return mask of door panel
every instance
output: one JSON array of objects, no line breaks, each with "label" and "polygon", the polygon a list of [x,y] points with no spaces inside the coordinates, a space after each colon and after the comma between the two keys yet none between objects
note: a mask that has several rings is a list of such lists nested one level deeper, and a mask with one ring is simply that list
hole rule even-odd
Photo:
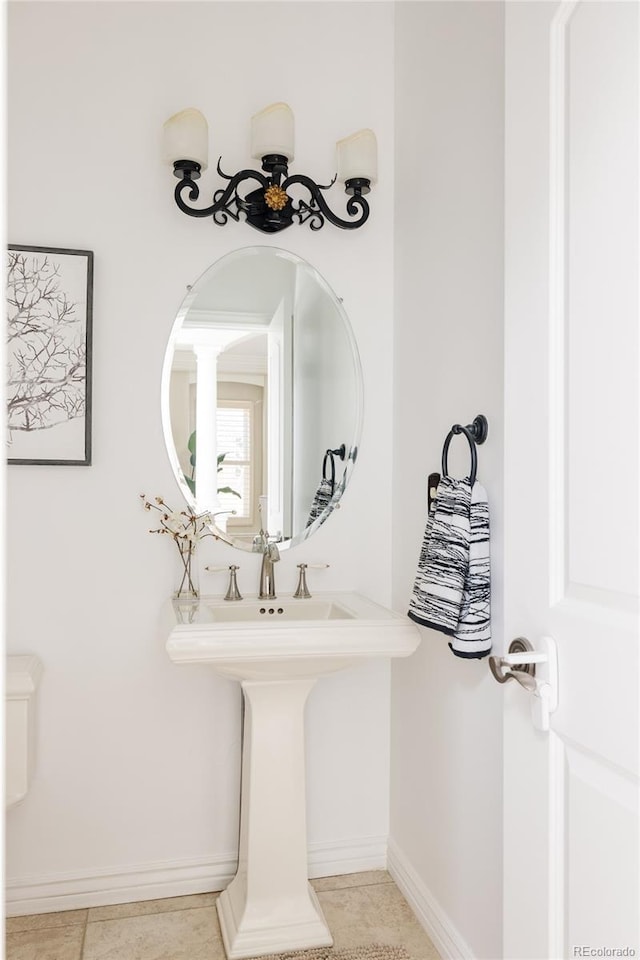
[{"label": "door panel", "polygon": [[566,847],[568,853],[567,866],[567,945],[589,945],[617,947],[636,946],[637,940],[638,883],[637,866],[629,852],[637,849],[637,795],[635,783],[624,771],[614,768],[579,749],[565,745],[567,777],[565,817],[568,829]]},{"label": "door panel", "polygon": [[574,957],[574,947],[640,949],[638,930],[638,573],[638,4],[595,2],[511,3],[506,6],[506,332],[506,536],[505,619],[508,639],[525,634],[534,645],[541,635],[553,636],[559,649],[559,704],[546,734],[531,728],[529,694],[512,683],[505,692],[505,959]]},{"label": "door panel", "polygon": [[[638,500],[635,470],[616,470],[619,450],[630,453],[629,437],[638,430],[636,386],[637,344],[637,162],[637,79],[636,72],[637,6],[632,3],[587,3],[576,5],[564,28],[566,71],[564,98],[560,92],[558,107],[564,117],[556,134],[565,142],[551,145],[565,156],[566,211],[558,217],[558,242],[566,245],[566,299],[555,320],[564,326],[565,360],[564,378],[567,392],[567,578],[570,584],[635,594],[639,573],[633,543],[638,523]],[[597,523],[607,497],[604,481],[607,476],[615,482],[615,500],[627,507],[607,523]]]}]

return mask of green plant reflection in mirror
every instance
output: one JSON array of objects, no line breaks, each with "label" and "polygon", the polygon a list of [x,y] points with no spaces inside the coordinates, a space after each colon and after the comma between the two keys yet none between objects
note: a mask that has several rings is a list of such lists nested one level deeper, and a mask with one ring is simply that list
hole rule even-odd
[{"label": "green plant reflection in mirror", "polygon": [[[189,453],[189,462],[191,469],[191,475],[184,478],[193,496],[196,497],[196,478],[195,474],[196,468],[196,431],[194,430],[190,435],[187,446]],[[237,491],[228,486],[216,488],[218,493],[229,494],[241,498],[241,494]],[[222,465],[227,454],[225,453],[218,453],[217,460],[218,473],[222,472]]]}]

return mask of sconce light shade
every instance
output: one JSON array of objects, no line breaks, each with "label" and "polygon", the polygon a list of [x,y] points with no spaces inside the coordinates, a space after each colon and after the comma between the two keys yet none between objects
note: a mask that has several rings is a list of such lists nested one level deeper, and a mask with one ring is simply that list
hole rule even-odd
[{"label": "sconce light shade", "polygon": [[275,155],[284,156],[289,161],[294,160],[294,116],[289,106],[285,103],[279,102],[269,106],[253,116],[251,120],[251,154],[254,159],[261,159],[267,155]]},{"label": "sconce light shade", "polygon": [[377,141],[374,132],[369,129],[363,129],[337,142],[337,178],[339,182],[345,183],[351,180],[365,179],[374,184],[377,180]]},{"label": "sconce light shade", "polygon": [[200,111],[194,108],[187,108],[169,118],[164,125],[164,150],[167,163],[173,164],[177,161],[190,161],[199,165],[204,171],[208,164],[208,125],[206,119]]}]

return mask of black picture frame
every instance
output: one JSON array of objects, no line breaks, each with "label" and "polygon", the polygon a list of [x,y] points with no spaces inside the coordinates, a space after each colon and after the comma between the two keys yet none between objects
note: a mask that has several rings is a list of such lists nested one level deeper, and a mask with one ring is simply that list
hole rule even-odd
[{"label": "black picture frame", "polygon": [[91,462],[92,429],[93,277],[93,251],[9,244],[7,248],[6,299],[8,323],[7,346],[7,427],[8,463],[89,466]]}]

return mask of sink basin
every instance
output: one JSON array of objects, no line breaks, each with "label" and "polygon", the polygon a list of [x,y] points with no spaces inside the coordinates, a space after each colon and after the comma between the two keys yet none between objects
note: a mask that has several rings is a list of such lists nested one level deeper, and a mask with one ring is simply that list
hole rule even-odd
[{"label": "sink basin", "polygon": [[203,597],[197,603],[172,600],[166,609],[169,637],[166,646],[170,659],[177,663],[207,663],[218,672],[241,681],[265,679],[283,679],[299,676],[315,677],[343,669],[370,658],[407,656],[414,652],[420,640],[418,629],[411,621],[356,593],[317,594],[311,599],[297,599],[290,595],[281,595],[273,601],[263,601],[251,596],[239,601],[228,601],[215,597]]},{"label": "sink basin", "polygon": [[226,602],[224,608],[219,602],[206,604],[208,613],[214,622],[259,622],[266,623],[273,617],[273,623],[293,621],[352,619],[355,615],[340,604],[330,600],[325,601],[292,599],[285,602],[281,600],[269,601],[254,601]]},{"label": "sink basin", "polygon": [[374,658],[409,656],[417,648],[421,636],[415,623],[355,593],[339,592],[301,600],[285,594],[270,602],[251,597],[235,602],[207,596],[196,602],[171,600],[165,607],[166,647],[171,660],[179,664],[204,664],[242,684],[245,708],[242,758],[240,848],[237,874],[216,902],[224,945],[229,960],[238,960],[332,945],[332,936],[307,875],[304,709],[308,695],[319,677]]}]

